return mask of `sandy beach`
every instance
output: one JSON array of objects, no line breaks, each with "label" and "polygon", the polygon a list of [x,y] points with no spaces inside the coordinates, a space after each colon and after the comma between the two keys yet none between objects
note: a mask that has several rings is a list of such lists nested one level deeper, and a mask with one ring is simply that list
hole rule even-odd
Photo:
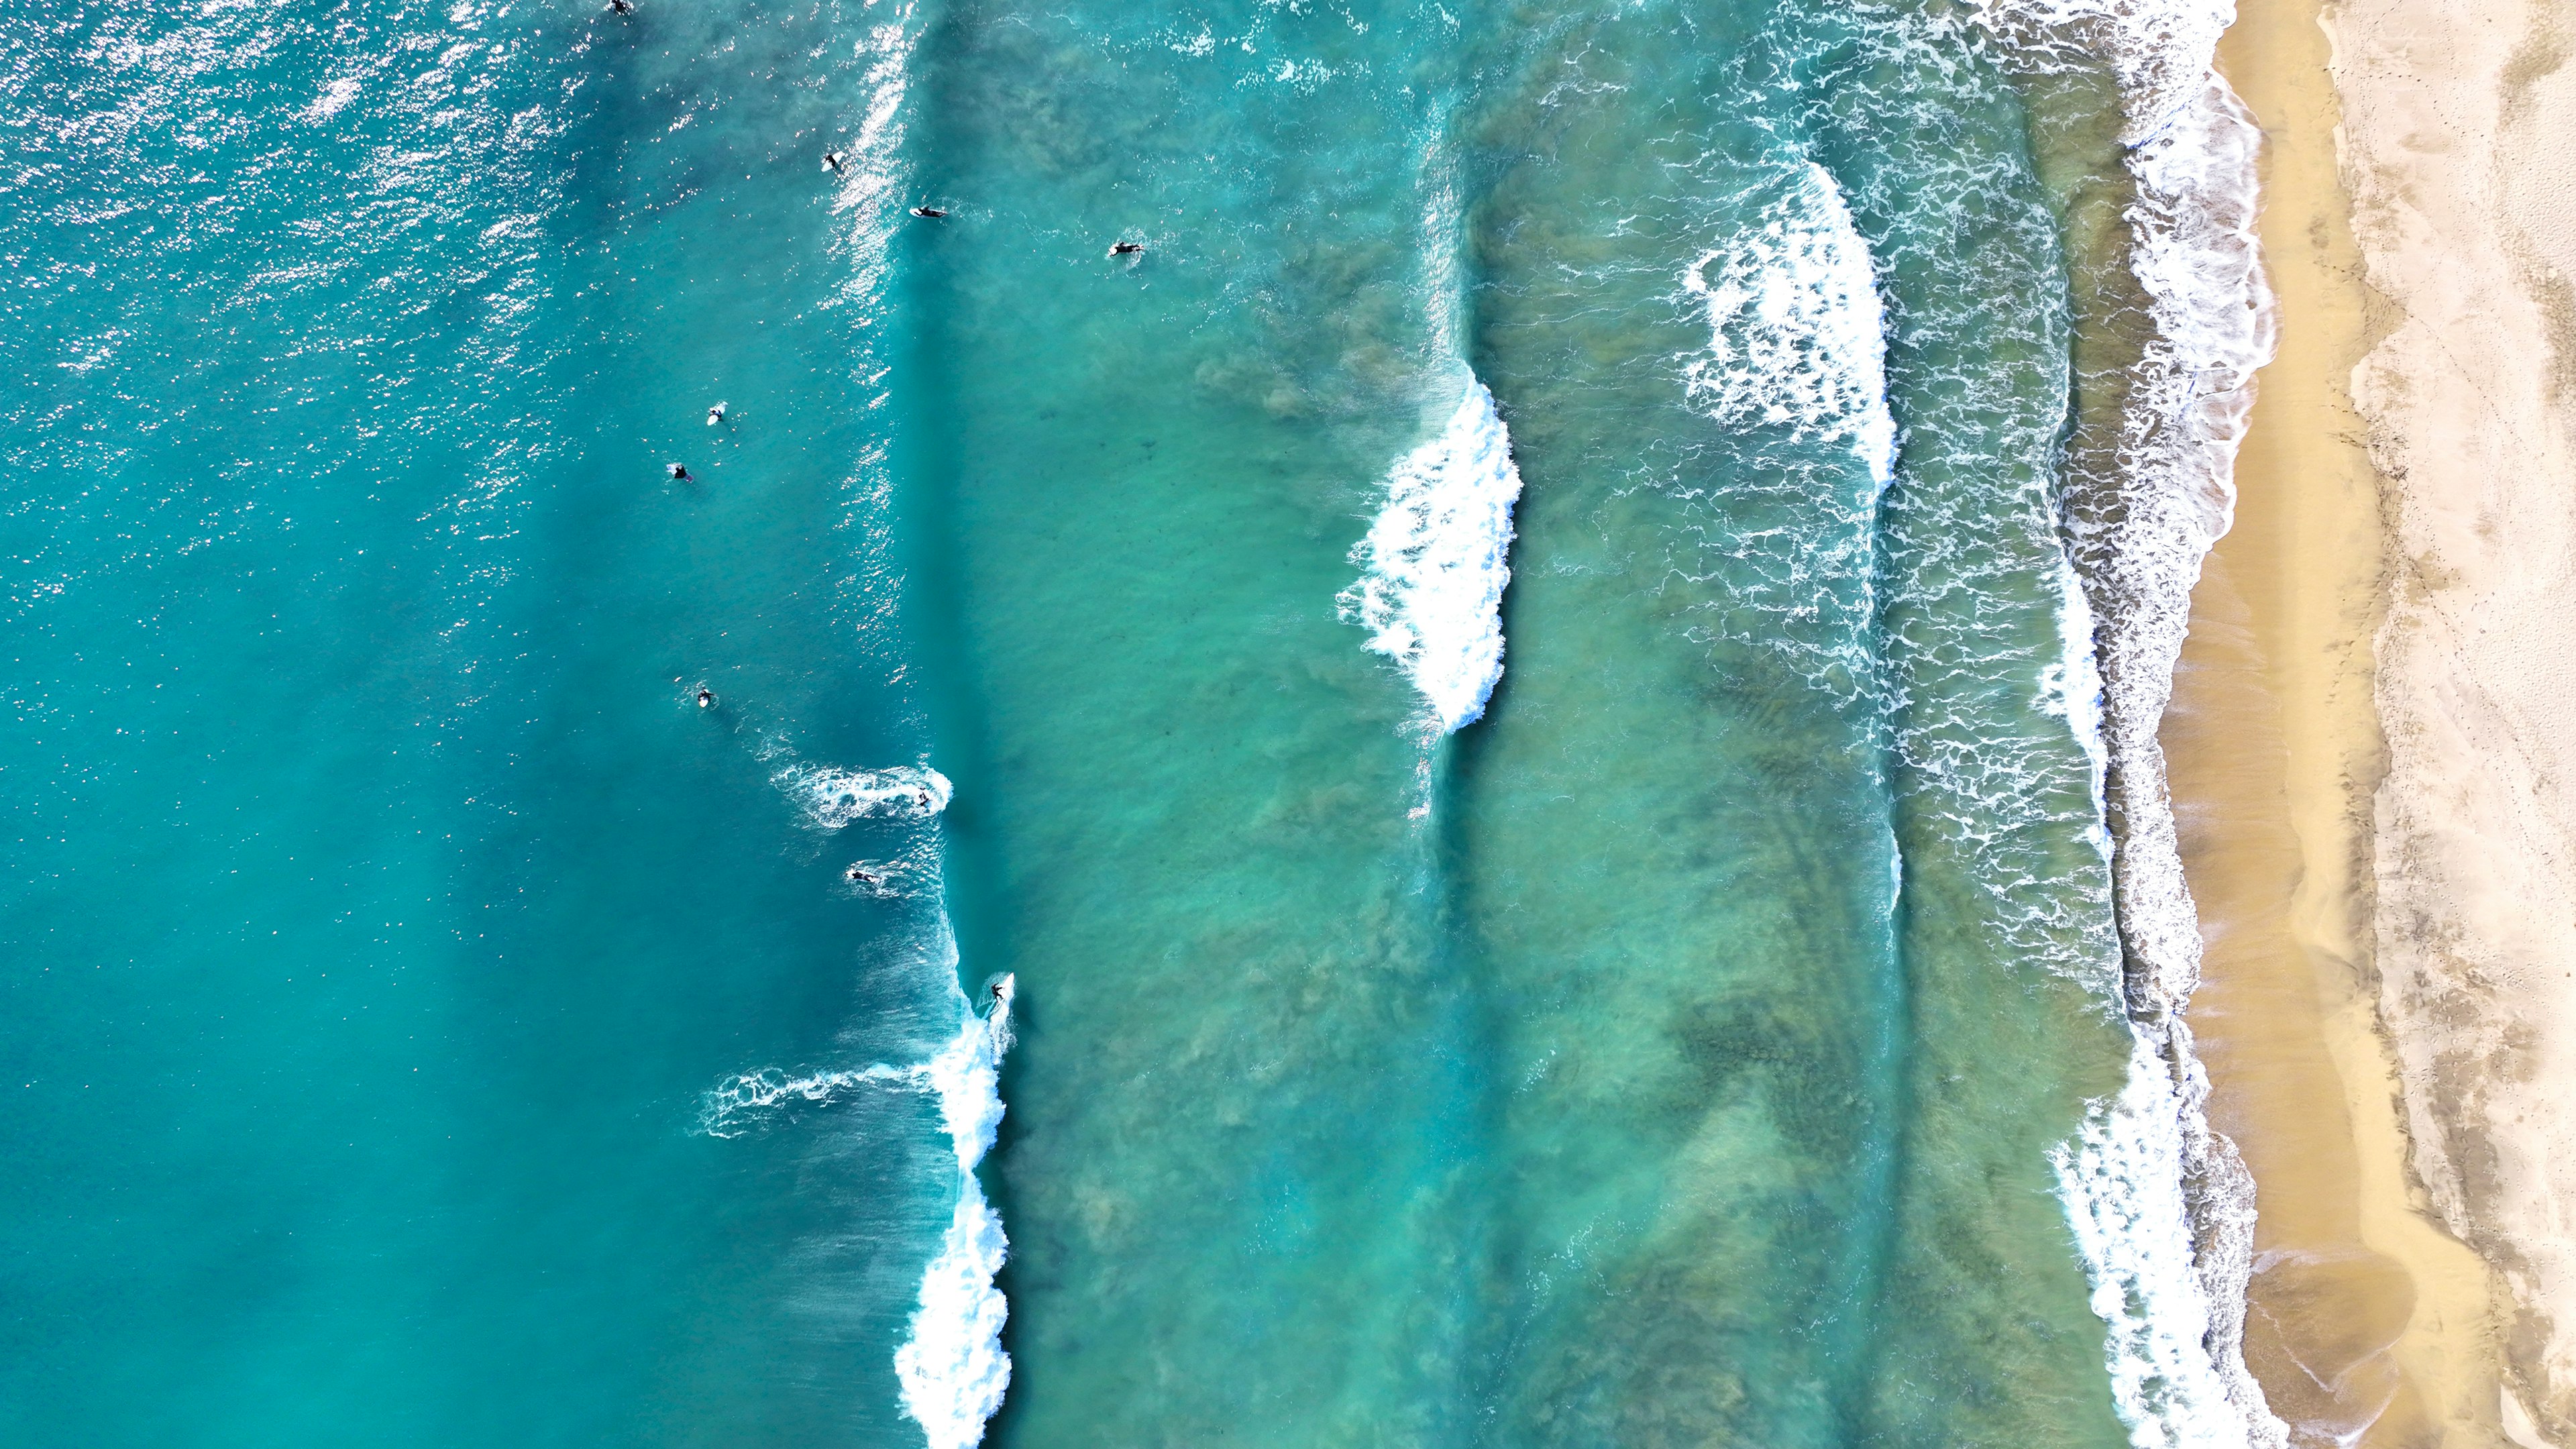
[{"label": "sandy beach", "polygon": [[2568,139],[2576,122],[2576,79],[2552,14],[2508,0],[2467,17],[2431,4],[2373,2],[2337,12],[2335,76],[2343,104],[2342,167],[2369,282],[2390,308],[2386,331],[2354,373],[2354,393],[2386,491],[2390,565],[2375,692],[2388,765],[2373,798],[2374,934],[2383,1018],[2396,1049],[2415,1171],[2441,1221],[2476,1250],[2501,1280],[2502,1428],[2519,1443],[2576,1439],[2576,1243],[2566,1231],[2576,1180],[2576,978],[2565,946],[2576,920],[2576,793],[2563,614],[2576,592],[2576,522],[2563,393],[2570,294]]},{"label": "sandy beach", "polygon": [[2193,629],[2163,733],[2208,955],[2193,1018],[2213,1081],[2212,1118],[2241,1145],[2261,1195],[2247,1355],[2269,1399],[2304,1444],[2567,1444],[2576,1436],[2576,1261],[2562,1204],[2575,1202],[2576,977],[2553,947],[2576,922],[2569,732],[2557,618],[2572,589],[2576,524],[2560,384],[2575,243],[2564,174],[2576,89],[2546,18],[2510,0],[2469,17],[2414,0],[2320,9],[2306,0],[2252,0],[2223,45],[2220,62],[2266,129],[2264,241],[2283,328],[2238,469],[2239,512],[2195,592]]}]

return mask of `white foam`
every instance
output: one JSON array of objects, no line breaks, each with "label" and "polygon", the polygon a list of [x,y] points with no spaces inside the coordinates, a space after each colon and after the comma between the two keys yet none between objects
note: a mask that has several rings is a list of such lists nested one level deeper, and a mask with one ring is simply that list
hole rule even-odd
[{"label": "white foam", "polygon": [[1431,722],[1441,734],[1455,731],[1480,718],[1504,667],[1500,603],[1509,580],[1508,553],[1514,535],[1513,510],[1522,487],[1504,424],[1490,390],[1471,377],[1439,435],[1410,452],[1389,471],[1386,503],[1351,556],[1364,575],[1338,596],[1342,617],[1371,631],[1366,647],[1397,661],[1427,701]]},{"label": "white foam", "polygon": [[[2187,1075],[2177,1084],[2172,1063],[2142,1035],[2135,1039],[2127,1083],[2115,1098],[2094,1105],[2076,1139],[2051,1152],[2071,1226],[2092,1278],[2092,1307],[2109,1327],[2107,1357],[2114,1399],[2137,1449],[2197,1449],[2262,1441],[2240,1403],[2226,1367],[2190,1328],[2223,1316],[2224,1304],[2212,1295],[2184,1186],[2209,1134],[2202,1106],[2207,1084],[2187,1050],[2180,1054]],[[2235,1235],[2250,1243],[2250,1215]]]},{"label": "white foam", "polygon": [[901,859],[889,860],[866,859],[851,862],[842,869],[844,892],[850,895],[881,900],[895,900],[904,897],[912,888],[917,869],[913,862]]},{"label": "white foam", "polygon": [[1008,1254],[1001,1220],[984,1195],[973,1170],[992,1145],[1004,1110],[998,1091],[999,1065],[1011,1042],[1009,1015],[1014,983],[1007,975],[996,984],[993,1008],[984,1018],[969,1012],[956,1037],[924,1069],[937,1096],[959,1165],[959,1196],[939,1254],[924,1273],[910,1339],[896,1353],[895,1364],[906,1411],[922,1425],[931,1449],[972,1449],[1004,1398],[1012,1366],[999,1341],[1008,1306],[994,1281]]},{"label": "white foam", "polygon": [[1898,432],[1887,402],[1884,368],[1884,318],[1870,254],[1838,186],[1820,164],[1807,162],[1785,196],[1764,208],[1751,229],[1699,257],[1681,276],[1685,292],[1703,305],[1712,336],[1706,352],[1685,365],[1688,394],[1721,423],[1785,427],[1798,437],[1847,440],[1882,486],[1893,477]]},{"label": "white foam", "polygon": [[[2274,316],[2254,234],[2259,131],[2244,106],[2202,57],[2202,83],[2162,112],[2158,128],[2128,154],[2139,197],[2130,210],[2133,271],[2148,294],[2157,334],[2133,369],[2117,450],[2116,487],[2109,495],[2070,500],[2070,546],[2105,622],[2099,633],[2112,799],[2124,824],[2114,876],[2126,963],[2123,997],[2135,1031],[2177,1093],[2170,1139],[2158,1141],[2152,1161],[2172,1176],[2196,1252],[2178,1262],[2139,1243],[2099,1242],[2087,1260],[2100,1281],[2147,1275],[2159,1280],[2141,1340],[2114,1323],[2109,1345],[2115,1381],[2160,1384],[2174,1355],[2197,1355],[2224,1391],[2234,1418],[2150,1392],[2121,1404],[2136,1444],[2273,1448],[2288,1444],[2288,1429],[2270,1410],[2241,1353],[2255,1190],[2232,1143],[2210,1126],[2200,1104],[2207,1087],[2182,1015],[2200,979],[2200,923],[2183,871],[2157,730],[2166,708],[2203,559],[2232,521],[2234,459],[2253,401],[2252,377],[2273,350]],[[2111,1127],[2146,1132],[2149,1120],[2114,1112]],[[2133,1147],[2127,1166],[2141,1169],[2151,1159]],[[2112,1149],[2089,1142],[2083,1150],[2100,1159]]]},{"label": "white foam", "polygon": [[2061,558],[2058,571],[2060,657],[2043,668],[2039,681],[2039,708],[2066,720],[2071,732],[2086,752],[2094,818],[2087,834],[2107,862],[2114,851],[2107,825],[2106,785],[2111,750],[2105,728],[2104,687],[2096,656],[2093,613],[2073,563]]},{"label": "white foam", "polygon": [[[1726,506],[1766,517],[1764,527],[1730,527],[1724,548],[1677,562],[1683,576],[1711,587],[1718,599],[1708,612],[1717,634],[1784,655],[1813,686],[1847,704],[1858,704],[1885,683],[1874,632],[1880,510],[1894,476],[1899,436],[1886,391],[1884,316],[1872,255],[1835,180],[1822,166],[1803,161],[1775,172],[1739,202],[1751,219],[1681,268],[1674,303],[1704,320],[1709,341],[1675,358],[1687,404],[1738,436],[1753,466],[1732,470]],[[1819,465],[1819,459],[1780,453],[1783,443],[1842,445],[1861,469]]]},{"label": "white foam", "polygon": [[923,1067],[897,1067],[881,1064],[855,1070],[824,1072],[792,1077],[774,1068],[736,1076],[708,1092],[701,1102],[700,1129],[711,1137],[728,1138],[740,1136],[777,1109],[799,1103],[822,1106],[863,1085],[900,1084],[917,1088],[928,1085]]},{"label": "white foam", "polygon": [[[994,1281],[1008,1254],[1000,1217],[985,1197],[974,1171],[994,1141],[1004,1110],[998,1088],[999,1064],[1011,1044],[1012,977],[998,979],[987,1011],[980,1015],[955,984],[960,959],[951,926],[942,910],[925,921],[921,960],[956,1013],[957,1027],[942,1046],[921,1062],[792,1075],[775,1069],[735,1077],[709,1092],[701,1102],[700,1125],[709,1135],[732,1138],[798,1105],[822,1106],[863,1087],[882,1086],[932,1094],[957,1163],[956,1196],[939,1250],[924,1272],[908,1339],[896,1350],[895,1365],[903,1406],[923,1429],[931,1449],[972,1449],[1003,1400],[1012,1366],[999,1341],[1008,1306]],[[831,832],[862,818],[931,819],[946,809],[954,793],[950,780],[927,766],[853,771],[796,760],[784,737],[772,737],[760,749],[763,760],[781,761],[771,780],[799,806],[809,828]],[[936,887],[940,849],[937,831],[919,831],[899,862],[868,863],[879,878],[867,893],[897,896],[896,871]]]},{"label": "white foam", "polygon": [[944,775],[928,767],[896,767],[880,770],[850,770],[793,761],[773,773],[773,782],[801,807],[811,828],[834,831],[862,818],[926,819],[944,812],[953,796],[953,787]]},{"label": "white foam", "polygon": [[2108,65],[2120,83],[2127,123],[2122,140],[2132,144],[2158,132],[2178,109],[2189,103],[2210,72],[2216,44],[2235,17],[2233,0],[1992,0],[1970,0],[1977,23],[2009,45],[2008,57],[2021,69],[2048,71]]}]

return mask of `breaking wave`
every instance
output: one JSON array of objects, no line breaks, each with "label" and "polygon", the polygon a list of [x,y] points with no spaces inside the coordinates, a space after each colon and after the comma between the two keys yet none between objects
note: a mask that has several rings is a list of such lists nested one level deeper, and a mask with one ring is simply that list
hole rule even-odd
[{"label": "breaking wave", "polygon": [[897,767],[881,770],[847,770],[796,761],[775,771],[772,781],[800,807],[809,826],[821,830],[838,830],[861,818],[924,819],[943,813],[953,796],[953,785],[937,771],[926,767]]},{"label": "breaking wave", "polygon": [[[992,1145],[1005,1109],[998,1091],[999,1064],[1011,1045],[1010,1009],[1016,985],[1008,974],[995,980],[982,1012],[956,988],[959,957],[953,930],[943,910],[923,921],[923,964],[955,1012],[958,1025],[942,1046],[920,1062],[793,1074],[775,1068],[736,1076],[707,1092],[700,1103],[699,1128],[712,1137],[735,1137],[869,1088],[923,1092],[935,1099],[958,1166],[955,1200],[938,1251],[924,1271],[907,1341],[896,1351],[895,1366],[904,1410],[921,1425],[931,1449],[972,1449],[1002,1402],[1012,1371],[999,1339],[1008,1307],[994,1280],[1008,1253],[1001,1218],[983,1193],[975,1169]],[[927,765],[852,770],[795,760],[785,739],[771,739],[762,757],[777,762],[771,782],[797,806],[808,829],[832,833],[863,819],[929,823],[946,810],[954,794],[950,780]],[[894,859],[855,862],[844,871],[852,893],[886,899],[938,894],[941,851],[936,830],[915,829]]]},{"label": "breaking wave", "polygon": [[956,1036],[921,1069],[937,1098],[959,1167],[958,1199],[940,1251],[924,1273],[910,1339],[897,1351],[895,1363],[905,1408],[923,1427],[931,1449],[972,1449],[1004,1398],[1012,1366],[999,1341],[1008,1306],[994,1281],[1007,1256],[1007,1242],[999,1216],[986,1198],[974,1170],[993,1143],[1005,1109],[998,1092],[999,1063],[1011,1044],[1010,1010],[1015,981],[1006,975],[994,983],[991,1011],[978,1017],[970,1009]]},{"label": "breaking wave", "polygon": [[1886,399],[1884,317],[1869,253],[1840,190],[1822,166],[1809,161],[1785,197],[1767,207],[1757,225],[1725,246],[1707,251],[1682,274],[1684,291],[1704,306],[1712,337],[1705,354],[1687,362],[1684,371],[1688,394],[1720,423],[1778,425],[1796,437],[1848,441],[1882,487],[1893,477],[1898,432]]},{"label": "breaking wave", "polygon": [[[1012,1042],[1010,1011],[1016,982],[1007,975],[993,983],[991,1008],[980,1015],[960,997],[961,1021],[954,1035],[925,1062],[793,1075],[773,1069],[734,1077],[709,1091],[701,1101],[699,1130],[721,1139],[741,1136],[798,1107],[820,1107],[861,1089],[886,1088],[932,1094],[958,1163],[957,1198],[939,1250],[923,1274],[909,1337],[894,1355],[904,1409],[923,1427],[930,1449],[972,1449],[1001,1403],[1011,1378],[1011,1362],[999,1343],[1008,1305],[994,1281],[1007,1256],[1007,1240],[998,1214],[983,1193],[975,1170],[994,1142],[1005,1109],[998,1091],[999,1067]],[[953,944],[947,957],[953,977]]]},{"label": "breaking wave", "polygon": [[1440,434],[1397,461],[1386,479],[1386,503],[1350,557],[1364,575],[1337,597],[1342,618],[1370,630],[1366,647],[1397,662],[1423,696],[1436,733],[1452,733],[1480,718],[1504,667],[1500,604],[1509,579],[1508,552],[1514,537],[1513,511],[1522,487],[1505,425],[1490,390],[1471,377]]}]

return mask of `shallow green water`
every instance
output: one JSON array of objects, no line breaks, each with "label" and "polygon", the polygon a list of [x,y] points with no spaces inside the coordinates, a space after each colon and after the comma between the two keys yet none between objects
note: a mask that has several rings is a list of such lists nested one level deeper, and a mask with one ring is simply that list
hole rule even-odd
[{"label": "shallow green water", "polygon": [[[1009,1391],[991,1437],[1015,1445],[2114,1445],[2125,1441],[2048,1155],[2126,1062],[2088,756],[2047,676],[2065,665],[2052,469],[2068,405],[2066,271],[2018,96],[1973,36],[1917,14],[1820,4],[1128,7],[877,4],[134,15],[58,4],[1,46],[22,162],[7,182],[10,693],[6,1001],[0,1444],[918,1444],[896,1369],[960,1188],[938,1094],[901,1074],[950,1043],[987,980],[1016,978],[1006,1120],[981,1176],[1009,1234]],[[1338,603],[1396,460],[1440,433],[1472,376],[1495,396],[1521,481],[1502,682],[1481,721],[1445,738]],[[945,814],[831,805],[835,772],[931,766],[956,785]]]}]

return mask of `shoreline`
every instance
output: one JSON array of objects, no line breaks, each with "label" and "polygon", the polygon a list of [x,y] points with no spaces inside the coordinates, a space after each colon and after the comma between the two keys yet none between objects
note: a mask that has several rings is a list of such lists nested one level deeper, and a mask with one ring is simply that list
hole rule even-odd
[{"label": "shoreline", "polygon": [[2401,1080],[2378,1000],[2379,832],[2372,804],[2390,767],[2378,696],[2406,681],[2382,678],[2378,653],[2398,547],[2383,525],[2383,483],[2349,379],[2393,326],[2392,307],[2369,284],[2344,177],[2343,117],[2325,18],[2316,0],[2247,0],[2219,48],[2219,64],[2265,129],[2261,232],[2280,317],[2280,352],[2264,373],[2238,466],[2236,523],[2214,549],[2192,598],[2191,628],[2160,737],[2168,756],[2186,873],[2199,906],[2206,956],[2190,1020],[2211,1080],[2210,1117],[2244,1153],[2258,1200],[2246,1341],[2247,1362],[2297,1443],[2461,1448],[2506,1443],[2489,1272],[2478,1256],[2438,1225],[2411,1158],[2413,1128],[2400,1104],[2425,1098],[2420,1079]]}]

